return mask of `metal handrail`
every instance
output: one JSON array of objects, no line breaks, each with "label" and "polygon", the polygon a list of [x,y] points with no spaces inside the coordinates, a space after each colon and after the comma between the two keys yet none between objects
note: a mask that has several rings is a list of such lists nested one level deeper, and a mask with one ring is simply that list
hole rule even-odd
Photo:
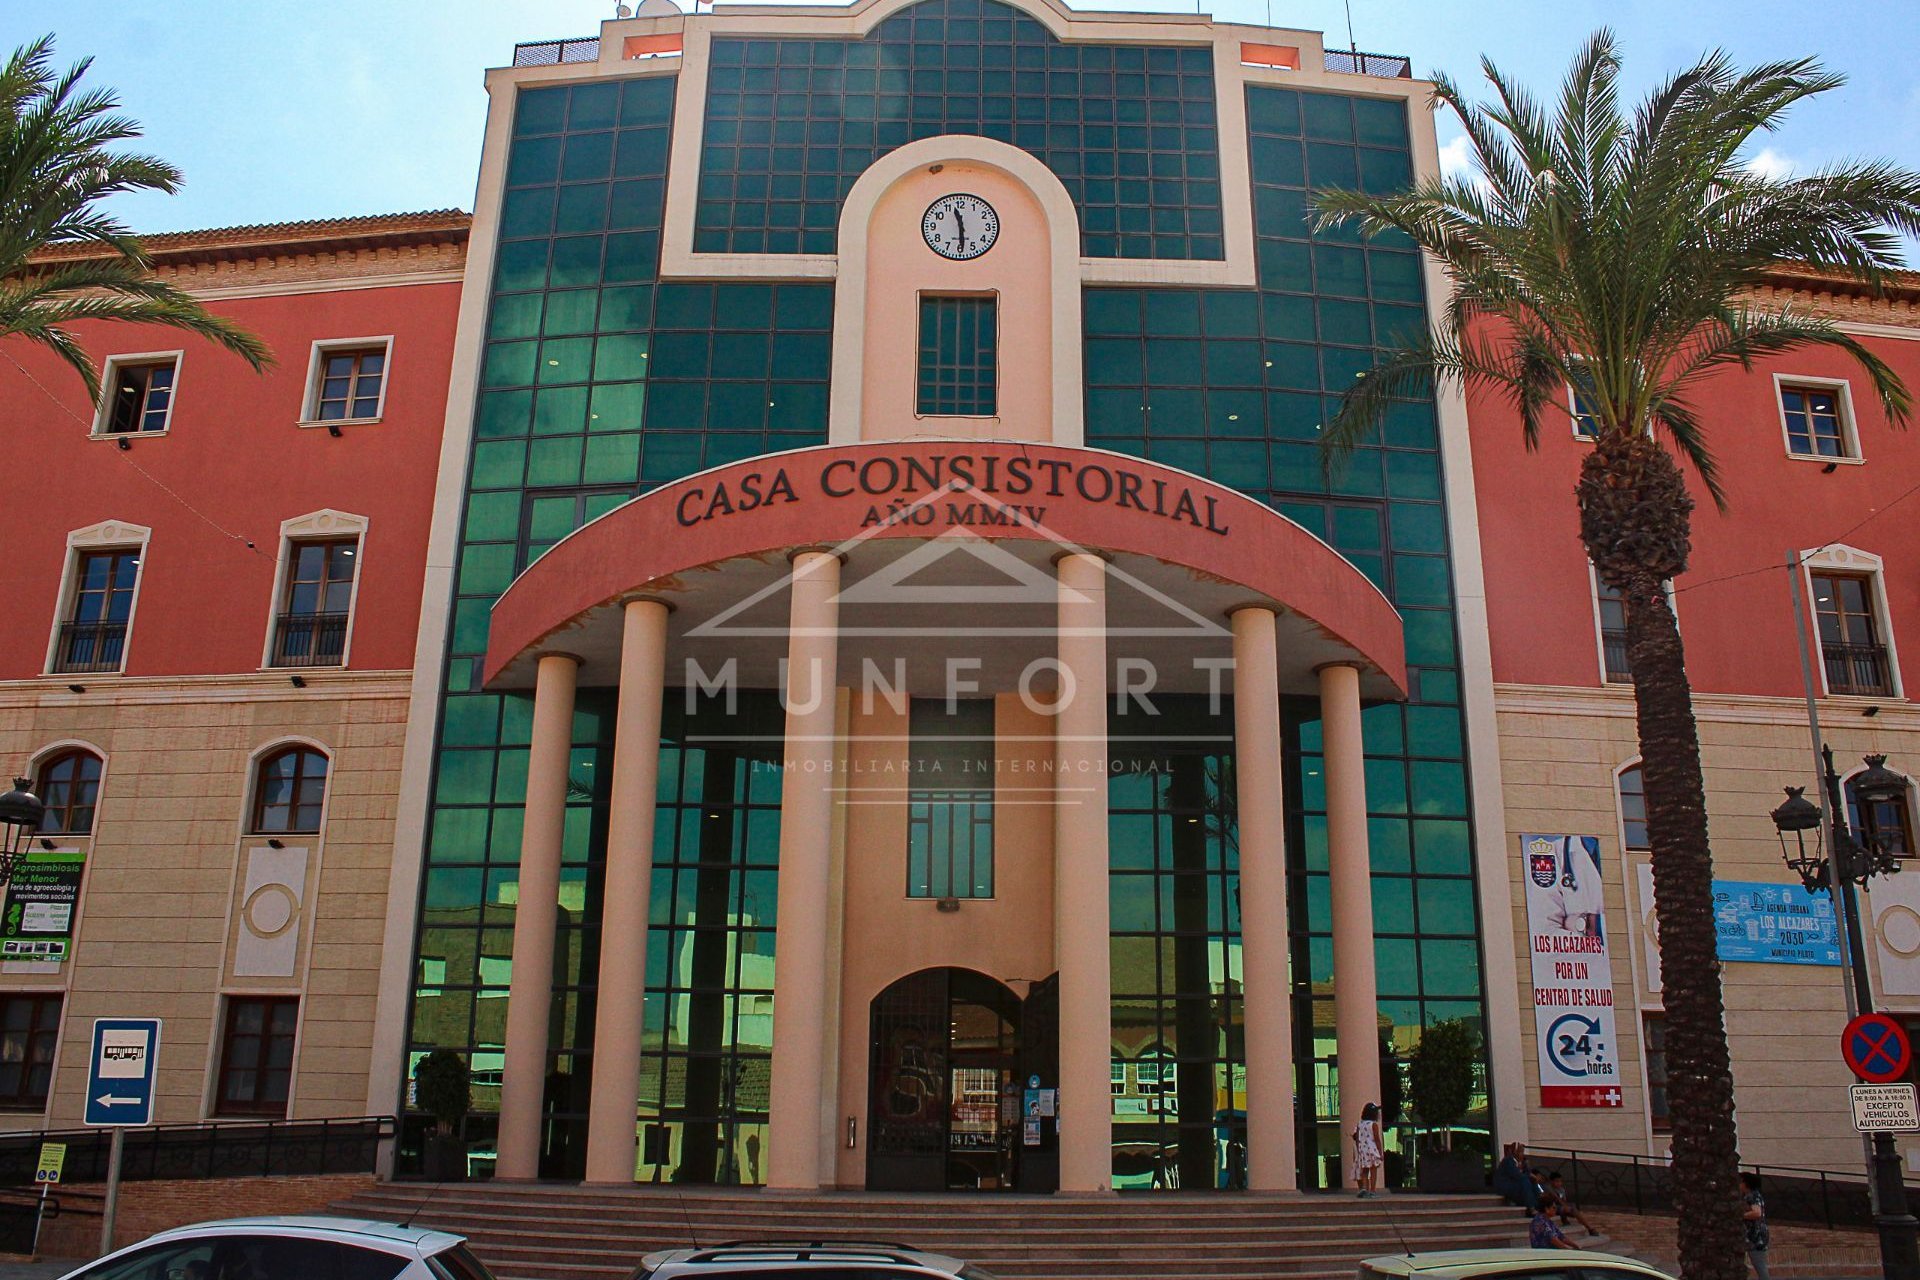
[{"label": "metal handrail", "polygon": [[1822,640],[1821,649],[1829,694],[1891,696],[1893,691],[1886,646],[1876,643],[1839,643]]},{"label": "metal handrail", "polygon": [[524,42],[515,45],[512,66],[552,65],[596,62],[599,56],[599,37],[581,37],[546,41]]},{"label": "metal handrail", "polygon": [[62,674],[112,672],[121,670],[128,624],[124,621],[70,622],[61,623],[53,668],[54,672]]},{"label": "metal handrail", "polygon": [[277,615],[272,663],[274,667],[342,666],[349,616],[346,612],[334,613],[285,613]]},{"label": "metal handrail", "polygon": [[[1639,1153],[1544,1147],[1527,1144],[1528,1164],[1547,1173],[1561,1173],[1574,1204],[1628,1210],[1637,1214],[1671,1211],[1671,1160]],[[1873,1220],[1866,1176],[1801,1166],[1776,1166],[1742,1163],[1741,1170],[1760,1174],[1770,1220],[1820,1224],[1830,1229],[1837,1226],[1870,1226]],[[1908,1189],[1920,1192],[1920,1176],[1907,1175]]]},{"label": "metal handrail", "polygon": [[1324,68],[1330,72],[1365,75],[1383,78],[1412,78],[1411,61],[1407,56],[1364,52],[1353,50],[1324,50]]}]

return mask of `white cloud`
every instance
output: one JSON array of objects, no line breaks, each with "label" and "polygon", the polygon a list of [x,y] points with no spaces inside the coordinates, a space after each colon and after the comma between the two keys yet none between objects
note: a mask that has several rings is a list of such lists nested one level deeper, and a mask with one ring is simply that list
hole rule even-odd
[{"label": "white cloud", "polygon": [[1470,179],[1476,175],[1472,149],[1468,138],[1463,134],[1452,139],[1440,146],[1438,154],[1439,163],[1442,175],[1450,179]]},{"label": "white cloud", "polygon": [[1777,181],[1793,177],[1796,167],[1794,160],[1771,147],[1765,147],[1750,159],[1746,166],[1749,171],[1762,178]]}]

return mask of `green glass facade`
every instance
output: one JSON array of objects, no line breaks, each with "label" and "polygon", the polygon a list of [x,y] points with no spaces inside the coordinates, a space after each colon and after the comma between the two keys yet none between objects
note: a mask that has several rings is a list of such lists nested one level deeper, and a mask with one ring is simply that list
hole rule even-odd
[{"label": "green glass facade", "polygon": [[[927,0],[884,21],[868,39],[715,39],[705,113],[694,249],[768,254],[832,252],[841,200],[872,160],[915,138],[950,132],[996,137],[1040,156],[1074,196],[1089,257],[1221,258],[1220,146],[1247,146],[1252,167],[1258,289],[1088,287],[1084,293],[1086,443],[1189,470],[1261,498],[1333,545],[1385,592],[1405,616],[1412,698],[1364,712],[1383,1042],[1401,1058],[1436,1019],[1485,1021],[1460,679],[1437,421],[1430,401],[1408,400],[1343,464],[1326,468],[1317,439],[1337,397],[1396,336],[1426,323],[1420,259],[1406,244],[1311,229],[1308,192],[1329,184],[1390,190],[1412,178],[1405,101],[1259,87],[1247,89],[1248,139],[1219,140],[1210,51],[1060,43],[1032,19],[990,0]],[[826,442],[834,294],[830,283],[662,283],[657,279],[675,78],[659,75],[522,90],[515,112],[466,487],[430,810],[410,1050],[463,1049],[477,1071],[472,1146],[484,1151],[497,1099],[531,715],[530,695],[479,690],[490,606],[520,570],[577,527],[649,488],[727,461]],[[643,1178],[749,1184],[764,1180],[778,842],[780,721],[776,703],[747,694],[735,719],[668,691],[648,943],[640,1145]],[[1146,753],[1111,779],[1115,1182],[1128,1187],[1231,1188],[1244,1182],[1244,1053],[1230,712],[1181,707],[1217,745]],[[592,1041],[614,691],[583,688],[576,713],[552,1021],[545,1175],[580,1176]],[[1338,1142],[1327,858],[1316,702],[1284,703],[1302,1182],[1332,1182]],[[921,797],[922,847],[900,850],[909,895],[990,896],[995,852],[991,800],[945,787]]]},{"label": "green glass facade", "polygon": [[[1307,197],[1315,185],[1392,189],[1411,180],[1406,113],[1402,102],[1251,86],[1247,96],[1259,291],[1088,288],[1084,305],[1088,443],[1194,471],[1263,499],[1334,546],[1387,594],[1404,617],[1413,695],[1406,705],[1378,705],[1364,712],[1379,993],[1393,1051],[1402,1060],[1425,1024],[1459,1016],[1485,1027],[1460,681],[1437,423],[1429,400],[1396,404],[1379,435],[1329,469],[1317,440],[1340,391],[1374,363],[1377,350],[1426,320],[1419,258],[1403,243],[1311,229]],[[1338,1079],[1333,1060],[1331,921],[1317,707],[1306,700],[1285,716],[1294,912],[1297,1060],[1301,1070],[1303,1177],[1332,1181],[1325,1157],[1338,1152]]]},{"label": "green glass facade", "polygon": [[993,0],[927,0],[882,21],[865,40],[715,38],[712,48],[694,248],[698,252],[833,253],[840,205],[859,175],[885,154],[914,140],[946,134],[977,134],[1033,153],[1058,175],[1080,210],[1083,253],[1093,257],[1218,259],[1224,257],[1215,87],[1210,50],[1060,43],[1039,21]]}]

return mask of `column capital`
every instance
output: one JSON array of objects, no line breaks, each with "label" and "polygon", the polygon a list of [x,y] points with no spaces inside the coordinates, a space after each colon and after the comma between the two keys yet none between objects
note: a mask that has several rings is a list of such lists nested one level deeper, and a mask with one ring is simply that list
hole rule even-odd
[{"label": "column capital", "polygon": [[1051,558],[1050,563],[1056,566],[1068,558],[1082,556],[1098,560],[1110,564],[1114,557],[1108,552],[1093,548],[1071,548],[1058,551]]},{"label": "column capital", "polygon": [[1364,671],[1365,664],[1357,660],[1346,659],[1327,662],[1318,664],[1312,668],[1313,673],[1317,675],[1327,670],[1345,668],[1357,671]]},{"label": "column capital", "polygon": [[1230,619],[1239,614],[1250,611],[1257,611],[1266,613],[1277,617],[1282,610],[1280,606],[1268,601],[1251,600],[1230,605],[1222,611],[1223,615]]},{"label": "column capital", "polygon": [[793,547],[785,554],[789,563],[795,563],[803,556],[816,554],[832,557],[842,565],[848,563],[848,554],[834,547],[822,544]]},{"label": "column capital", "polygon": [[663,596],[651,593],[642,592],[626,594],[620,597],[618,601],[623,610],[629,605],[640,603],[651,603],[660,605],[670,613],[677,612],[678,605],[673,601]]},{"label": "column capital", "polygon": [[576,667],[584,666],[585,662],[584,657],[568,651],[558,650],[543,650],[538,653],[536,663],[544,663],[547,659],[556,658],[568,660],[574,663]]}]

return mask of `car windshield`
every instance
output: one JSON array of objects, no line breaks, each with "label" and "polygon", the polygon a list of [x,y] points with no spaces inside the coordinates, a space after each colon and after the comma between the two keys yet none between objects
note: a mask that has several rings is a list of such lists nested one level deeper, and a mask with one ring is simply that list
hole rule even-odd
[{"label": "car windshield", "polygon": [[429,1256],[427,1260],[429,1269],[438,1280],[495,1280],[493,1273],[462,1243]]}]

